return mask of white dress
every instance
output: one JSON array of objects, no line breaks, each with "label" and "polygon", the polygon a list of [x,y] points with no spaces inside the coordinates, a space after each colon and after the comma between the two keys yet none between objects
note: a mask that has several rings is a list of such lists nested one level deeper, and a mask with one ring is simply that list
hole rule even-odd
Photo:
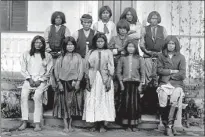
[{"label": "white dress", "polygon": [[114,67],[113,58],[112,52],[109,50],[101,50],[101,64],[100,62],[101,74],[98,69],[99,61],[98,50],[96,50],[92,52],[88,58],[87,62],[88,66],[90,66],[88,69],[88,75],[90,80],[91,86],[91,91],[86,91],[83,118],[81,119],[86,120],[86,122],[107,121],[115,121],[115,116],[114,95],[114,90],[113,81],[111,81],[111,88],[107,93],[106,90],[105,86],[102,81],[106,81],[108,78],[108,74],[113,75],[114,71]]}]

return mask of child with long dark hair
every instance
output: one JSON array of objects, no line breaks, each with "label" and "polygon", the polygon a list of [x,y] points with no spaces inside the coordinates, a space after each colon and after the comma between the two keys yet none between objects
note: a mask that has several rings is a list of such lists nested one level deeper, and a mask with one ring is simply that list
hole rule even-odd
[{"label": "child with long dark hair", "polygon": [[98,33],[94,36],[93,41],[93,50],[92,50],[87,54],[86,61],[86,69],[85,73],[89,82],[87,83],[87,87],[84,110],[83,119],[87,121],[85,122],[90,122],[94,123],[95,127],[91,129],[93,131],[99,128],[100,132],[106,132],[105,121],[111,121],[109,122],[115,121],[115,117],[114,96],[114,91],[113,80],[112,80],[114,72],[114,65],[113,56],[112,52],[108,49],[107,48],[107,39],[104,33]]},{"label": "child with long dark hair", "polygon": [[[54,72],[57,81],[58,87],[58,92],[55,92],[54,105],[53,113],[54,117],[61,118],[63,118],[64,122],[64,132],[69,132],[73,131],[71,124],[72,120],[71,116],[82,116],[83,98],[83,94],[80,89],[80,82],[82,79],[84,73],[83,68],[83,62],[81,57],[80,54],[76,53],[76,46],[77,46],[76,42],[74,38],[69,36],[70,37],[67,37],[63,40],[62,49],[63,50],[62,55],[57,60],[55,65]],[[68,118],[69,120],[69,125],[68,122]]]},{"label": "child with long dark hair", "polygon": [[139,56],[139,54],[137,46],[133,40],[128,40],[125,48],[126,52],[125,56],[120,58],[118,63],[117,70],[117,75],[120,82],[120,84],[122,95],[122,102],[120,110],[120,115],[122,122],[123,125],[125,125],[126,129],[130,131],[136,131],[136,127],[138,123],[138,118],[140,118],[140,93],[142,90],[142,84],[144,80],[145,76],[144,67],[144,63],[143,59]]}]

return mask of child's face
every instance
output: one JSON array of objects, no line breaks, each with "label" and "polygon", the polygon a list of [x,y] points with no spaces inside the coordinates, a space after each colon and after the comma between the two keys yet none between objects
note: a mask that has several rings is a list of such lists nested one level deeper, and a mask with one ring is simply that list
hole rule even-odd
[{"label": "child's face", "polygon": [[62,20],[60,16],[58,15],[55,19],[55,24],[57,25],[61,25],[62,24]]},{"label": "child's face", "polygon": [[110,16],[110,14],[106,9],[103,13],[102,11],[102,15],[101,15],[103,20],[109,20]]},{"label": "child's face", "polygon": [[133,43],[129,43],[127,49],[127,50],[129,54],[133,54],[135,50],[134,44]]},{"label": "child's face", "polygon": [[119,28],[119,34],[122,35],[126,35],[127,34],[127,30],[124,28]]},{"label": "child's face", "polygon": [[72,42],[70,41],[69,41],[66,47],[66,50],[69,52],[73,52],[74,48],[75,48]]},{"label": "child's face", "polygon": [[35,45],[35,49],[38,50],[40,50],[41,49],[43,45],[40,39],[37,39],[34,44]]},{"label": "child's face", "polygon": [[88,30],[89,30],[92,24],[92,22],[88,20],[86,20],[82,21],[82,23],[83,29]]},{"label": "child's face", "polygon": [[169,41],[168,46],[167,44],[168,51],[172,52],[173,51],[175,50],[175,43],[173,41]]},{"label": "child's face", "polygon": [[133,16],[131,12],[129,10],[126,15],[126,19],[129,23],[130,22],[133,20]]},{"label": "child's face", "polygon": [[151,25],[156,26],[158,23],[158,19],[157,15],[153,15],[150,21],[151,23]]},{"label": "child's face", "polygon": [[96,44],[98,49],[99,48],[100,49],[104,47],[105,41],[103,38],[98,38]]}]

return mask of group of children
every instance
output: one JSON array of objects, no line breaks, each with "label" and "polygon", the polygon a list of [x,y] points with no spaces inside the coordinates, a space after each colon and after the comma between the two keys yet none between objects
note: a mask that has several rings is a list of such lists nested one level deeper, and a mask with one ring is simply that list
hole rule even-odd
[{"label": "group of children", "polygon": [[132,130],[136,130],[137,121],[140,117],[139,106],[139,93],[142,89],[142,85],[144,82],[144,66],[143,59],[140,57],[139,52],[138,43],[141,37],[141,27],[137,19],[136,11],[132,8],[126,8],[121,16],[119,21],[116,26],[110,19],[112,15],[112,12],[109,6],[103,6],[99,11],[99,21],[93,25],[93,29],[91,29],[92,21],[92,16],[85,14],[80,19],[83,28],[75,32],[70,37],[70,30],[62,24],[66,23],[64,14],[61,12],[55,12],[52,16],[52,25],[47,28],[45,32],[45,38],[47,43],[47,51],[49,51],[55,60],[53,65],[54,67],[51,78],[51,84],[55,92],[53,115],[55,117],[64,119],[64,131],[68,132],[73,130],[71,126],[72,118],[71,116],[82,116],[82,119],[88,122],[95,122],[94,127],[90,130],[100,130],[100,132],[106,131],[105,121],[112,122],[117,118],[122,120],[122,124],[128,125],[127,129]]},{"label": "group of children", "polygon": [[[71,35],[69,29],[62,24],[66,24],[65,15],[61,12],[54,12],[51,18],[52,25],[47,28],[44,35],[45,41],[45,48],[43,51],[49,52],[53,59],[52,63],[53,69],[49,69],[50,77],[50,84],[55,92],[53,114],[54,117],[63,118],[64,124],[64,131],[67,132],[73,131],[71,124],[72,124],[72,116],[82,116],[82,120],[94,123],[94,126],[91,131],[99,130],[101,133],[106,131],[106,122],[113,122],[117,120],[119,122],[129,131],[136,131],[136,129],[141,117],[140,106],[140,95],[142,91],[142,85],[145,84],[145,72],[146,68],[144,59],[141,56],[142,51],[140,46],[144,41],[144,36],[145,30],[139,22],[135,9],[130,7],[125,9],[116,26],[110,19],[112,15],[112,12],[109,6],[102,6],[99,11],[99,18],[100,20],[93,25],[93,29],[91,29],[92,21],[92,17],[88,14],[82,15],[81,20],[82,28]],[[22,125],[19,129],[24,129],[26,125]],[[38,125],[36,131],[40,128]],[[43,65],[47,66],[48,64]]]}]

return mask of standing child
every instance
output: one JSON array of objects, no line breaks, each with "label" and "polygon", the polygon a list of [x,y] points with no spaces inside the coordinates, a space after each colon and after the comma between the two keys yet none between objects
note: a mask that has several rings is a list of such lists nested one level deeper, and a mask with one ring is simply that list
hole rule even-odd
[{"label": "standing child", "polygon": [[[129,38],[128,33],[130,31],[130,27],[128,22],[125,20],[124,19],[120,20],[117,24],[117,31],[118,35],[117,36],[113,36],[110,41],[107,48],[112,49],[114,57],[114,62],[115,70],[117,67],[117,63],[120,57],[124,55],[125,49],[124,49],[126,42]],[[114,81],[115,89],[114,87],[115,93],[115,104],[116,110],[118,110],[120,105],[120,93],[118,86],[119,88],[119,82],[117,78],[117,76],[115,73],[114,77]],[[118,113],[117,116],[118,118]]]},{"label": "standing child", "polygon": [[[72,37],[66,37],[63,42],[62,44],[62,48],[63,52],[62,56],[57,59],[54,70],[54,73],[57,80],[58,86],[58,92],[55,93],[54,106],[53,113],[54,117],[63,118],[64,120],[64,131],[67,132],[73,131],[71,124],[72,120],[71,115],[83,116],[82,115],[82,111],[83,101],[82,103],[83,97],[83,93],[79,90],[80,88],[80,82],[83,76],[84,71],[83,70],[83,64],[81,56],[77,53],[76,52],[76,45],[77,45],[74,38]],[[68,118],[69,120],[69,125],[68,122]]]},{"label": "standing child", "polygon": [[[92,28],[91,30],[92,20],[92,16],[88,14],[83,14],[80,20],[81,20],[81,25],[84,27],[80,29],[73,34],[73,36],[75,39],[77,43],[76,52],[80,54],[83,59],[83,62],[85,68],[85,60],[84,60],[86,55],[88,52],[88,51],[92,49],[92,40],[96,32]],[[81,82],[80,86],[84,91],[85,89],[86,83],[85,78],[84,76]]]},{"label": "standing child", "polygon": [[94,30],[90,28],[92,24],[92,16],[88,14],[83,14],[80,20],[81,20],[81,25],[84,27],[80,29],[73,34],[73,36],[77,42],[77,47],[76,52],[80,54],[82,58],[85,58],[86,53],[91,49],[92,49],[92,40],[96,32],[95,30],[94,32]]},{"label": "standing child", "polygon": [[[53,64],[55,65],[56,60],[61,54],[61,48],[62,50],[61,44],[64,37],[70,36],[70,31],[64,24],[66,23],[66,19],[64,13],[59,11],[56,11],[52,14],[51,19],[51,24],[53,25],[49,25],[49,27],[45,30],[44,35],[44,36],[46,43],[46,52],[48,52],[52,55],[53,59]],[[54,71],[53,71],[51,76],[51,80],[50,81],[54,91],[55,91],[57,85],[56,80],[54,76]]]},{"label": "standing child", "polygon": [[138,119],[140,116],[140,110],[139,112],[140,106],[139,101],[140,97],[139,95],[142,90],[142,84],[144,80],[145,76],[144,67],[144,62],[142,58],[139,55],[138,49],[133,40],[129,40],[126,45],[125,49],[127,53],[124,57],[121,57],[118,63],[117,70],[117,75],[120,82],[120,84],[122,95],[122,102],[120,110],[121,119],[123,125],[126,125],[126,129],[129,131],[136,131],[136,126],[138,123]]},{"label": "standing child", "polygon": [[113,21],[110,20],[111,16],[112,16],[112,12],[109,6],[104,6],[100,8],[99,12],[99,16],[100,20],[93,25],[93,29],[100,32],[104,33],[106,35],[108,43],[109,43],[110,40],[112,36],[116,36],[117,34],[116,30],[116,26]]},{"label": "standing child", "polygon": [[87,89],[85,101],[85,105],[83,117],[83,120],[86,120],[86,122],[90,122],[95,123],[95,127],[90,130],[95,131],[98,127],[100,128],[100,132],[104,132],[106,131],[105,126],[105,121],[115,121],[115,117],[114,96],[114,90],[112,78],[114,73],[114,67],[113,56],[112,52],[108,49],[107,48],[107,39],[104,33],[98,33],[94,36],[93,41],[93,43],[94,49],[90,52],[86,58],[86,75],[88,79]]}]

